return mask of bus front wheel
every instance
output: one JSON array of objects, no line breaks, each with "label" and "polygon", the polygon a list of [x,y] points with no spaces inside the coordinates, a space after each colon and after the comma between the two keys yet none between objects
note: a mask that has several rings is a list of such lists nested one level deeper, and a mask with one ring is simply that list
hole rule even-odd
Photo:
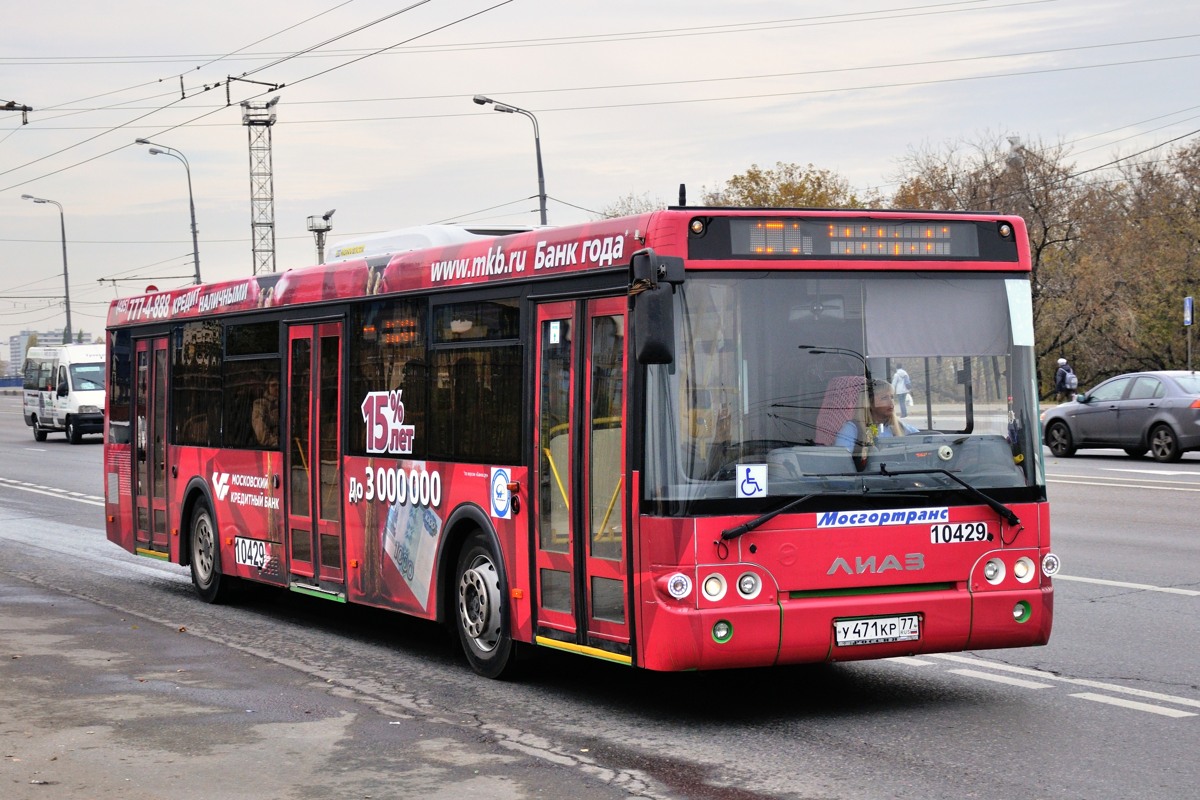
[{"label": "bus front wheel", "polygon": [[197,594],[205,603],[221,603],[228,599],[233,578],[223,575],[221,571],[219,541],[212,511],[206,501],[202,500],[195,505],[189,527],[190,565],[192,581]]},{"label": "bus front wheel", "polygon": [[504,625],[503,605],[506,594],[499,568],[500,560],[491,542],[482,531],[476,530],[467,540],[459,557],[456,571],[454,620],[459,639],[467,659],[473,670],[484,677],[493,678],[505,676],[510,673],[514,662],[514,644]]}]

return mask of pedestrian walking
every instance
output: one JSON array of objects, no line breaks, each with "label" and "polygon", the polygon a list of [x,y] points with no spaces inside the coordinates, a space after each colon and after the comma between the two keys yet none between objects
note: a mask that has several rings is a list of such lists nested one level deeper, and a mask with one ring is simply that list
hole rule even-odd
[{"label": "pedestrian walking", "polygon": [[1074,400],[1078,384],[1078,380],[1072,368],[1066,358],[1059,357],[1056,368],[1054,388],[1060,402]]},{"label": "pedestrian walking", "polygon": [[908,411],[912,404],[912,385],[910,377],[901,364],[897,364],[896,369],[892,377],[891,383],[895,400],[896,410],[901,418],[907,417]]}]

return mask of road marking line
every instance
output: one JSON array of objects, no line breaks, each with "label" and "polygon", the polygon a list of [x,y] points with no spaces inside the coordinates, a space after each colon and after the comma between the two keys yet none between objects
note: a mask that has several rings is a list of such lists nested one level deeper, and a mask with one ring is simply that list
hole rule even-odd
[{"label": "road marking line", "polygon": [[1197,716],[1195,713],[1118,698],[1092,693],[1078,693],[1070,696],[1083,699],[1136,710],[1177,718]]},{"label": "road marking line", "polygon": [[1049,684],[1039,683],[1031,681],[969,669],[950,669],[949,672],[960,675],[1031,689],[1048,689],[1053,687]]},{"label": "road marking line", "polygon": [[1054,580],[1061,580],[1095,584],[1113,587],[1176,594],[1187,596],[1200,596],[1200,590],[1194,590],[1169,587],[1159,587],[1150,585],[1093,578],[1088,578],[1058,574],[1054,576]]},{"label": "road marking line", "polygon": [[1193,471],[1163,471],[1147,469],[1115,468],[1102,468],[1106,471],[1124,472],[1160,476],[1166,476],[1185,475],[1194,476],[1197,474]]},{"label": "road marking line", "polygon": [[1147,483],[1139,484],[1105,483],[1100,483],[1095,481],[1081,480],[1072,480],[1048,479],[1046,483],[1051,484],[1055,483],[1073,485],[1102,486],[1106,488],[1120,488],[1143,489],[1149,488],[1157,490],[1198,493],[1200,488],[1190,488],[1163,486],[1147,485]]},{"label": "road marking line", "polygon": [[910,666],[934,666],[933,662],[923,660],[911,657],[892,657],[885,660]]},{"label": "road marking line", "polygon": [[5,478],[0,478],[0,485],[19,490],[73,501],[96,506],[103,507],[104,503],[102,497],[83,495],[73,492]]},{"label": "road marking line", "polygon": [[1185,706],[1200,708],[1200,700],[1193,699],[1126,687],[1113,684],[1085,679],[1064,677],[1040,670],[1010,665],[977,658],[944,653],[930,655],[934,658],[1035,677],[1051,681],[1055,681],[1118,693]]}]

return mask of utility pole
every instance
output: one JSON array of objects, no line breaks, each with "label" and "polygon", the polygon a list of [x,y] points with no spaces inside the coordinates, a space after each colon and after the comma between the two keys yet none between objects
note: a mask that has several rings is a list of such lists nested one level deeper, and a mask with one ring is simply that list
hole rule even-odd
[{"label": "utility pole", "polygon": [[273,181],[271,139],[271,128],[276,120],[274,107],[281,98],[277,95],[264,104],[253,104],[248,101],[242,101],[242,122],[248,129],[251,192],[251,214],[253,274],[276,271],[275,256],[275,235],[273,197]]}]

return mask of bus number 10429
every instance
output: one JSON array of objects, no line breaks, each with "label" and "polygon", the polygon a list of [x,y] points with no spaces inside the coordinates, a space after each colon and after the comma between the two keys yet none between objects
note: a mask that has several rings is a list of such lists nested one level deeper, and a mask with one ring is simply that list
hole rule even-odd
[{"label": "bus number 10429", "polygon": [[969,523],[946,524],[931,525],[931,543],[942,544],[991,541],[992,537],[985,522],[967,522]]}]

